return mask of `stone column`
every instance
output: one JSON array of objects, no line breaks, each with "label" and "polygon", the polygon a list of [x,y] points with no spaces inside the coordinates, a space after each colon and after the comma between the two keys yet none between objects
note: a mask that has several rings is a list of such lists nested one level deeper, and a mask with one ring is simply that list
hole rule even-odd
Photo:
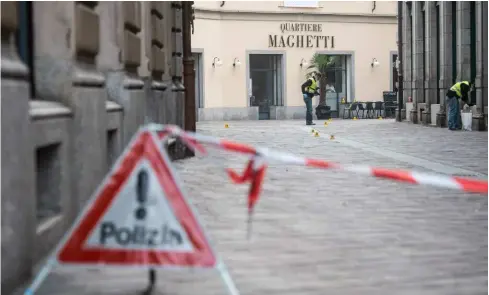
[{"label": "stone column", "polygon": [[419,117],[418,110],[418,104],[424,102],[424,94],[423,85],[424,87],[423,70],[424,57],[423,46],[424,38],[423,34],[422,9],[422,2],[413,1],[412,4],[413,26],[412,30],[413,36],[413,43],[412,47],[413,51],[413,83],[412,81],[413,89],[413,108],[410,115],[411,121],[417,125]]},{"label": "stone column", "polygon": [[1,272],[2,293],[9,294],[19,285],[30,277],[34,251],[35,223],[36,211],[34,171],[34,156],[32,152],[31,139],[29,124],[29,103],[30,99],[28,73],[27,67],[19,59],[15,42],[15,33],[18,28],[18,2],[12,1],[2,1],[1,6],[1,57],[2,61],[1,72],[1,99],[2,103],[1,114],[1,137],[2,143],[1,154],[2,158],[1,165],[2,176],[1,181],[2,199],[1,197],[2,259]]},{"label": "stone column", "polygon": [[474,130],[480,131],[486,129],[484,117],[483,90],[482,86],[483,72],[483,68],[485,68],[483,62],[483,45],[482,43],[485,35],[487,41],[487,27],[483,27],[483,6],[483,2],[477,1],[475,4],[476,11],[475,12],[476,22],[476,27],[471,29],[476,29],[476,74],[475,81],[476,101],[476,105],[475,110],[473,115],[472,128]]},{"label": "stone column", "polygon": [[196,115],[195,92],[195,75],[194,62],[191,45],[191,27],[193,23],[192,17],[193,11],[192,9],[193,1],[182,1],[183,11],[182,35],[183,39],[184,85],[186,89],[185,94],[185,130],[196,132]]},{"label": "stone column", "polygon": [[485,125],[487,131],[488,125],[487,119],[488,113],[488,56],[488,38],[485,37],[488,35],[488,1],[482,1],[482,22],[481,26],[482,30],[482,63],[483,67],[482,74],[482,103],[483,107],[482,110],[484,115],[485,121]]},{"label": "stone column", "polygon": [[471,69],[470,56],[471,52],[470,50],[471,42],[470,33],[471,35],[470,24],[470,2],[466,1],[456,1],[457,12],[457,22],[456,26],[457,30],[457,53],[456,51],[457,59],[457,74],[456,81],[471,81]]},{"label": "stone column", "polygon": [[107,95],[104,76],[96,70],[96,57],[99,51],[100,43],[100,25],[98,13],[94,10],[99,2],[75,2],[74,7],[74,54],[73,93],[68,103],[74,113],[73,120],[73,130],[75,134],[73,148],[73,160],[75,164],[73,185],[78,193],[79,210],[84,205],[105,175],[106,167],[107,133],[106,134],[107,118],[106,107]]},{"label": "stone column", "polygon": [[403,99],[404,105],[401,107],[403,108],[402,115],[403,118],[406,118],[406,115],[409,116],[409,114],[406,114],[406,102],[409,102],[408,98],[412,96],[412,72],[411,68],[412,52],[411,36],[412,32],[412,25],[410,20],[411,15],[411,11],[407,2],[403,2],[403,17],[402,21],[403,23],[404,33],[402,37],[403,54],[402,58],[403,66],[402,64],[403,74],[403,79],[404,95]]},{"label": "stone column", "polygon": [[35,36],[35,82],[36,95],[39,99],[58,101],[70,107],[73,113],[72,130],[72,163],[73,195],[79,206],[73,209],[78,210],[82,207],[105,175],[106,169],[107,123],[105,77],[97,70],[96,57],[99,53],[100,41],[100,20],[96,7],[99,2],[34,2],[34,15],[36,27]]},{"label": "stone column", "polygon": [[168,43],[167,39],[168,33],[169,3],[167,2],[148,2],[150,5],[150,24],[151,32],[150,36],[151,56],[150,62],[151,76],[151,91],[148,97],[150,104],[148,104],[147,110],[153,122],[162,123],[168,123],[166,114],[167,110],[167,103],[171,94],[168,88],[170,78],[168,74]]},{"label": "stone column", "polygon": [[107,79],[109,94],[109,99],[115,101],[123,107],[124,111],[122,140],[124,148],[139,128],[145,123],[146,115],[144,84],[143,80],[139,76],[139,68],[141,65],[141,30],[142,26],[141,15],[141,2],[133,1],[117,2],[117,13],[119,21],[117,25],[119,52],[119,60],[122,66],[122,71],[112,72],[107,75]]},{"label": "stone column", "polygon": [[152,81],[151,72],[152,68],[151,53],[152,37],[153,31],[151,15],[151,8],[154,2],[144,1],[140,1],[140,7],[141,29],[138,35],[141,41],[140,59],[141,58],[140,64],[137,70],[138,75],[144,84],[143,88],[145,101],[145,111],[144,109],[145,116],[144,123],[158,123],[157,116],[158,112],[158,108],[156,104],[155,98],[152,94],[152,87],[151,89]]},{"label": "stone column", "polygon": [[173,43],[172,50],[172,60],[173,64],[171,73],[173,82],[176,86],[177,95],[176,104],[175,103],[177,116],[176,119],[176,124],[183,128],[184,126],[184,106],[185,98],[184,94],[185,88],[183,84],[183,45],[182,22],[182,6],[181,2],[177,1],[172,1],[172,14],[173,18],[172,29],[172,39]]},{"label": "stone column", "polygon": [[423,124],[427,125],[431,124],[431,105],[434,101],[436,104],[437,86],[437,58],[436,43],[437,39],[436,24],[436,2],[426,1],[425,4],[425,31],[426,35],[424,40],[425,44],[425,78],[424,84],[425,92],[425,109],[423,115]]},{"label": "stone column", "polygon": [[[170,70],[170,74],[172,78],[172,90],[174,93],[174,100],[170,108],[173,112],[173,119],[172,123],[184,128],[184,118],[185,114],[184,110],[185,104],[185,88],[183,84],[183,46],[182,23],[182,5],[180,1],[171,1],[171,13],[172,19],[171,36],[172,66]],[[178,141],[170,148],[171,153],[174,158],[184,158],[186,155],[185,145]]]},{"label": "stone column", "polygon": [[173,69],[174,67],[172,54],[174,50],[175,43],[174,41],[172,29],[174,21],[174,13],[173,2],[167,1],[163,2],[164,16],[162,20],[164,25],[164,45],[162,49],[165,56],[165,60],[164,71],[162,75],[163,81],[167,87],[164,93],[163,108],[161,114],[161,119],[164,124],[176,124],[176,100],[178,87],[173,80]]},{"label": "stone column", "polygon": [[[119,46],[118,33],[119,24],[118,9],[118,3],[114,1],[101,1],[97,7],[100,19],[100,40],[101,40],[99,53],[97,57],[97,67],[106,77],[114,73],[121,73],[124,71],[120,58],[121,50]],[[110,99],[111,90],[109,87],[114,85],[106,82],[106,89],[108,97],[106,102],[107,122],[107,169],[109,170],[118,158],[125,147],[123,144],[123,129],[124,111],[122,106]]]},{"label": "stone column", "polygon": [[440,23],[440,44],[441,42],[440,51],[440,72],[439,83],[440,109],[438,114],[437,112],[436,126],[444,128],[447,126],[446,106],[446,95],[447,89],[452,85],[452,13],[451,2],[441,1],[439,2],[440,10],[440,19],[438,20]]}]

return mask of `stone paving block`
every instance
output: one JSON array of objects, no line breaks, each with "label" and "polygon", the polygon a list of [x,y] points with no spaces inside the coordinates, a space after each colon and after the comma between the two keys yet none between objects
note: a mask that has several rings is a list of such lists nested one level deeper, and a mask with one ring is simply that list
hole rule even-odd
[{"label": "stone paving block", "polygon": [[[190,199],[197,210],[217,251],[227,265],[242,294],[487,294],[487,197],[439,188],[410,185],[332,170],[328,171],[270,162],[262,195],[255,211],[251,239],[247,240],[246,207],[247,185],[233,185],[223,169],[229,167],[243,171],[247,158],[209,148],[209,156],[174,163]],[[226,130],[221,122],[203,122],[198,124],[198,132],[303,155],[349,164],[368,165],[431,172],[429,162],[409,163],[410,159],[420,158],[442,164],[454,171],[461,169],[487,176],[487,132],[450,132],[444,129],[430,128],[384,120],[334,121],[326,127],[318,121],[319,138],[313,137],[300,121],[236,121]],[[91,272],[78,270],[69,273],[58,268],[48,279],[39,294],[83,294],[133,294],[146,286],[146,273],[140,270]],[[157,294],[227,294],[217,271],[201,272],[160,272]],[[374,153],[365,152],[365,143],[378,150]],[[338,140],[330,141],[327,134],[334,134]],[[342,139],[350,141],[348,145],[340,143]],[[103,289],[110,283],[110,290]]]}]

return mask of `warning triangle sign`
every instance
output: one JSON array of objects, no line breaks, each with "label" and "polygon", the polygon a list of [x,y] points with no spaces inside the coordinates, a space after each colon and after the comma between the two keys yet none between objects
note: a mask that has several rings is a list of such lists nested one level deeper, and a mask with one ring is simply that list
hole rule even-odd
[{"label": "warning triangle sign", "polygon": [[178,185],[167,154],[159,147],[156,134],[144,129],[137,134],[90,201],[62,242],[56,255],[58,263],[64,264],[142,266],[163,267],[169,266],[184,267],[215,267],[216,257],[203,231]]}]

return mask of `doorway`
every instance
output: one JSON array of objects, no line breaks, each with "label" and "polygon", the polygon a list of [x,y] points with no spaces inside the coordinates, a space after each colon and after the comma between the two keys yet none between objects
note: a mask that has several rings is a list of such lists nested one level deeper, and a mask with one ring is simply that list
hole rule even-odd
[{"label": "doorway", "polygon": [[342,101],[347,101],[348,95],[350,95],[348,90],[350,85],[349,81],[348,64],[350,59],[350,55],[329,55],[331,62],[327,67],[325,72],[326,76],[326,103],[330,108],[332,117],[339,117],[339,106]]},{"label": "doorway", "polygon": [[196,118],[198,121],[198,116],[199,108],[203,108],[204,107],[203,96],[203,62],[202,53],[193,53],[194,64],[195,84],[195,106]]},{"label": "doorway", "polygon": [[249,76],[250,102],[250,106],[257,106],[259,110],[259,120],[270,120],[270,106],[283,106],[283,64],[282,54],[249,54]]},{"label": "doorway", "polygon": [[397,64],[398,54],[396,53],[391,53],[391,65],[390,82],[391,80],[390,90],[394,92],[398,92],[398,75]]}]

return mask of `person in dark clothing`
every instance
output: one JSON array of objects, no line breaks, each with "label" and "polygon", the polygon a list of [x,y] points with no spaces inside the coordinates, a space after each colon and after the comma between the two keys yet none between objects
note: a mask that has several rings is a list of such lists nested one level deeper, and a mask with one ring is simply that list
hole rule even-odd
[{"label": "person in dark clothing", "polygon": [[466,103],[470,106],[473,106],[468,101],[468,93],[470,92],[471,86],[470,82],[464,81],[455,83],[447,92],[446,98],[448,109],[448,128],[451,130],[457,130],[462,128],[459,101],[460,98],[464,103]]},{"label": "person in dark clothing", "polygon": [[318,80],[317,74],[314,74],[304,82],[301,86],[301,90],[303,95],[303,99],[306,105],[306,125],[316,125],[313,123],[312,106],[312,98],[317,95],[319,95],[317,82]]}]

